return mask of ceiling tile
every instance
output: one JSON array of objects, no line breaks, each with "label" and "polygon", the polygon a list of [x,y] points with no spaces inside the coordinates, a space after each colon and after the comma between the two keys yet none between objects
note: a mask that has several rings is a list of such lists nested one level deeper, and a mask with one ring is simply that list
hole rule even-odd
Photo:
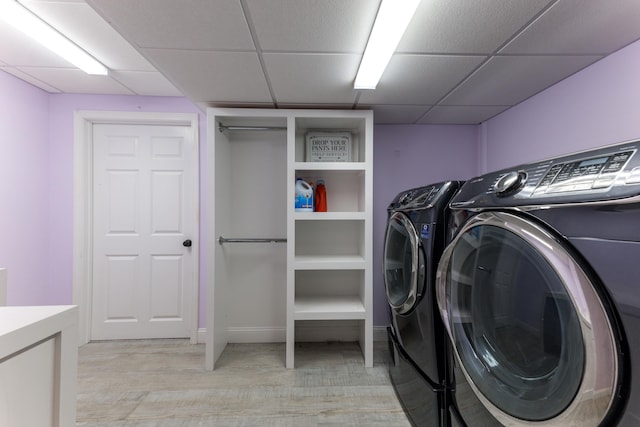
[{"label": "ceiling tile", "polygon": [[335,104],[354,103],[356,98],[356,92],[353,88],[353,82],[360,60],[360,55],[338,54],[279,54],[265,53],[263,56],[267,72],[277,103],[308,103]]},{"label": "ceiling tile", "polygon": [[405,53],[468,54],[491,54],[510,38],[512,34],[524,26],[549,3],[549,0],[462,0],[426,1],[421,3],[397,48],[397,52]]},{"label": "ceiling tile", "polygon": [[205,112],[207,108],[260,108],[265,109],[274,108],[274,104],[272,102],[268,103],[252,103],[244,102],[240,103],[230,102],[195,102],[196,106]]},{"label": "ceiling tile", "polygon": [[414,104],[419,105],[434,104],[451,90],[485,60],[485,56],[453,56],[407,55],[396,54],[392,58],[375,90],[362,90],[359,102],[365,104]]},{"label": "ceiling tile", "polygon": [[77,2],[53,2],[28,0],[21,2],[56,29],[92,55],[110,69],[149,71],[155,71],[153,67],[102,18],[86,4]]},{"label": "ceiling tile", "polygon": [[21,32],[17,30],[12,26],[0,19],[0,60],[8,65],[17,66],[50,67],[59,67],[63,68],[72,66],[69,62],[63,59]]},{"label": "ceiling tile", "polygon": [[299,103],[279,103],[277,108],[290,109],[315,109],[338,110],[348,110],[353,108],[353,103],[336,104],[336,103],[327,104],[317,103],[307,103],[303,104]]},{"label": "ceiling tile", "polygon": [[0,68],[48,92],[185,96],[199,106],[310,108],[373,108],[376,123],[429,123],[465,124],[481,122],[576,72],[608,54],[640,38],[640,0],[423,0],[376,91],[355,91],[352,85],[380,0],[21,0],[107,65],[112,70],[109,77],[88,76],[19,33],[0,22]]},{"label": "ceiling tile", "polygon": [[39,68],[19,67],[18,69],[34,78],[47,83],[55,87],[65,93],[86,93],[99,94],[130,95],[133,93],[113,79],[107,76],[89,75],[78,69],[59,69]]},{"label": "ceiling tile", "polygon": [[435,106],[423,117],[420,118],[417,123],[424,124],[479,124],[504,111],[511,106]]},{"label": "ceiling tile", "polygon": [[373,109],[376,124],[408,124],[415,123],[431,106],[409,105],[376,105],[374,106],[359,106],[358,109]]},{"label": "ceiling tile", "polygon": [[249,14],[254,26],[261,49],[265,51],[291,52],[296,51],[339,53],[361,53],[366,45],[379,6],[380,0],[322,0],[247,0]]},{"label": "ceiling tile", "polygon": [[110,76],[129,89],[137,95],[156,96],[183,96],[161,73],[155,71],[151,72],[143,71],[116,71],[110,72]]},{"label": "ceiling tile", "polygon": [[47,92],[52,93],[59,93],[62,92],[58,89],[53,87],[48,84],[33,77],[15,68],[11,67],[0,67],[0,71],[1,70],[13,75],[18,78],[26,82]]},{"label": "ceiling tile", "polygon": [[596,56],[533,56],[529,57],[493,57],[459,87],[443,100],[442,105],[514,105],[548,87],[563,78],[574,73],[600,59]]},{"label": "ceiling tile", "polygon": [[501,53],[518,54],[608,54],[640,38],[640,0],[563,0],[558,2],[508,45]]},{"label": "ceiling tile", "polygon": [[252,52],[219,52],[183,50],[146,49],[143,51],[152,63],[160,63],[163,74],[186,96],[195,102],[215,101],[219,103],[232,102],[241,102],[264,103],[272,102],[271,97],[257,54]]},{"label": "ceiling tile", "polygon": [[254,50],[254,45],[242,10],[240,1],[218,0],[132,0],[124,1],[102,0],[89,0],[87,1],[129,41],[140,47],[151,48],[211,50]]}]

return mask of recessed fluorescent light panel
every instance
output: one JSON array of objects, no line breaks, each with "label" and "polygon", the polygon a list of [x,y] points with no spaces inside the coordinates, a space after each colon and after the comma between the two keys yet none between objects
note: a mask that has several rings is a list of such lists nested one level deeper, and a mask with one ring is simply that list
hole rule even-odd
[{"label": "recessed fluorescent light panel", "polygon": [[103,65],[49,25],[17,2],[12,0],[0,0],[0,18],[40,43],[55,53],[87,73],[95,75],[108,75],[108,69]]},{"label": "recessed fluorescent light panel", "polygon": [[375,89],[390,59],[414,14],[421,0],[383,0],[377,14],[373,29],[370,35],[354,84],[354,89]]}]

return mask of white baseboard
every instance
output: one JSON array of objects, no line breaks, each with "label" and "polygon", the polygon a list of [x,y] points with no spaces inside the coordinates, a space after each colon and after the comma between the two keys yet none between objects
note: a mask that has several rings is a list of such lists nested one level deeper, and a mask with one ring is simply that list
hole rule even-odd
[{"label": "white baseboard", "polygon": [[7,269],[4,268],[0,268],[0,306],[2,306],[6,305],[7,301]]},{"label": "white baseboard", "polygon": [[257,343],[284,342],[286,339],[286,329],[277,327],[232,327],[227,329],[228,342],[233,343]]},{"label": "white baseboard", "polygon": [[[357,323],[349,324],[346,322],[342,324],[337,328],[336,322],[332,320],[332,325],[323,324],[307,325],[301,324],[296,329],[296,341],[300,342],[335,341],[358,341],[359,327]],[[250,328],[246,327],[244,328],[228,328],[228,334],[229,342],[234,343],[251,343],[286,342],[286,332],[285,328],[273,327],[256,327]],[[387,337],[386,326],[373,326],[373,341],[386,341]],[[206,328],[199,328],[197,334],[197,343],[201,344],[206,343]]]},{"label": "white baseboard", "polygon": [[373,329],[373,341],[376,342],[384,341],[385,343],[388,339],[387,334],[387,327],[385,326],[374,326]]}]

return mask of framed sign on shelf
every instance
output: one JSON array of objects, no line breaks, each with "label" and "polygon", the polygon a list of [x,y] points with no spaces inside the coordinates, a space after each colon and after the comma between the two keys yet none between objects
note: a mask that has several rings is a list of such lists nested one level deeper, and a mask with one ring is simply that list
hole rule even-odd
[{"label": "framed sign on shelf", "polygon": [[315,131],[311,131],[306,134],[306,162],[349,162],[353,161],[352,136],[350,132],[336,131],[337,132]]}]

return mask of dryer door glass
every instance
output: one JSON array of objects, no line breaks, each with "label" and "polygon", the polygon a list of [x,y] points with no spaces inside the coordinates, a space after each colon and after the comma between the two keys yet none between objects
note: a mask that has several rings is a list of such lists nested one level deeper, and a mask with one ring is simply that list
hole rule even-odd
[{"label": "dryer door glass", "polygon": [[[594,419],[601,420],[611,401],[613,386],[610,379],[616,375],[611,327],[593,286],[577,263],[557,240],[537,227],[513,215],[492,213],[480,215],[465,226],[445,252],[439,270],[438,301],[456,352],[456,356],[468,381],[480,399],[501,422],[516,426],[518,422],[545,421],[546,425],[565,411],[589,411],[596,414]],[[603,392],[599,402],[593,402],[598,388]],[[607,375],[608,380],[598,384],[601,375]],[[600,362],[608,372],[598,371]],[[593,336],[593,328],[603,332]],[[596,348],[599,341],[604,343],[602,349]],[[592,411],[595,404],[602,412]],[[558,425],[567,421],[559,418]]]},{"label": "dryer door glass", "polygon": [[397,312],[401,314],[409,312],[415,305],[418,299],[421,289],[417,289],[424,281],[424,262],[419,245],[419,238],[413,225],[408,217],[400,212],[396,212],[389,217],[386,231],[383,262],[385,286],[389,304]]}]

